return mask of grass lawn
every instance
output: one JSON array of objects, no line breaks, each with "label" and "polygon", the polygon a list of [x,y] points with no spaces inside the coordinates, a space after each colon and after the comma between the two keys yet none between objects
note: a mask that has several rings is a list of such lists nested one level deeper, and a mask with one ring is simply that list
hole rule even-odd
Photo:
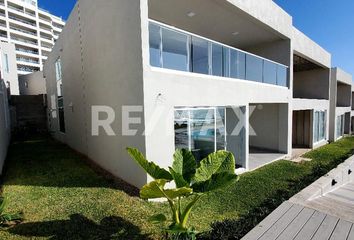
[{"label": "grass lawn", "polygon": [[[134,195],[133,191],[122,184],[118,184],[98,174],[88,166],[82,157],[63,145],[49,139],[11,144],[3,185],[3,194],[8,200],[8,212],[23,211],[25,215],[25,223],[9,228],[0,230],[0,239],[115,239],[159,239],[159,227],[147,222],[148,217],[161,211],[168,213],[168,206],[163,203],[151,203],[141,200]],[[211,222],[247,216],[251,211],[264,211],[263,217],[276,207],[280,202],[290,197],[354,153],[354,137],[349,137],[309,153],[305,156],[314,160],[298,164],[287,161],[279,161],[252,172],[242,175],[239,182],[227,188],[204,197],[194,209],[191,216],[191,224],[201,231],[209,230]]]}]

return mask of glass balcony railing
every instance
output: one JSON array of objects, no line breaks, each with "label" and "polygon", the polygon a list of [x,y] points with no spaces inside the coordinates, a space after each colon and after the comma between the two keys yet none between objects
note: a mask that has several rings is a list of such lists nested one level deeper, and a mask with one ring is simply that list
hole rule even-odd
[{"label": "glass balcony railing", "polygon": [[225,77],[252,81],[287,87],[289,87],[288,82],[288,67],[284,65],[266,59],[243,51],[235,48],[231,47],[182,31],[173,29],[167,26],[161,24],[151,20],[149,26],[150,66],[175,70]]}]

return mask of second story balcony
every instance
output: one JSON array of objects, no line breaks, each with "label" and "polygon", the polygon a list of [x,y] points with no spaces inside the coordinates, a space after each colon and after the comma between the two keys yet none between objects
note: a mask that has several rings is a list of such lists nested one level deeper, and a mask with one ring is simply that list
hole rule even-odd
[{"label": "second story balcony", "polygon": [[245,80],[285,87],[289,87],[288,74],[288,67],[284,65],[218,42],[175,28],[169,26],[156,21],[150,20],[149,25],[150,66],[168,69],[208,75]]}]

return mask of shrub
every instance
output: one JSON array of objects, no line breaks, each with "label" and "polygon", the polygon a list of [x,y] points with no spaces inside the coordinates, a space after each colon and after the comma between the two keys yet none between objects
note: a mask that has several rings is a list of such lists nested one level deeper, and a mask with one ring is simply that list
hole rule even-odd
[{"label": "shrub", "polygon": [[[188,219],[193,207],[203,195],[229,185],[239,179],[235,174],[235,160],[232,153],[225,151],[218,151],[209,155],[199,163],[197,163],[191,151],[178,149],[173,156],[174,161],[168,171],[145,159],[142,153],[136,149],[128,148],[128,154],[155,180],[142,187],[140,191],[140,198],[147,199],[166,198],[169,204],[171,212],[171,224],[166,231],[168,238],[176,240],[195,239],[196,232],[194,228],[188,227]],[[156,223],[167,221],[167,217],[161,214],[150,217],[150,220]],[[168,182],[174,182],[176,187],[172,189],[166,189],[165,186]],[[187,203],[183,209],[182,205],[182,200],[187,201]]]}]

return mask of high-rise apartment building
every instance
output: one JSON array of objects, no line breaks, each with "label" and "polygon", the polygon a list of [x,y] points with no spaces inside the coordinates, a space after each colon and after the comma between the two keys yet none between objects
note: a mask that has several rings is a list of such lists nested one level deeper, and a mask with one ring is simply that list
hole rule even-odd
[{"label": "high-rise apartment building", "polygon": [[42,70],[43,64],[47,58],[65,23],[60,17],[55,16],[44,10],[39,8],[36,0],[0,0],[0,41],[15,43],[18,74],[23,75],[33,72]]}]

